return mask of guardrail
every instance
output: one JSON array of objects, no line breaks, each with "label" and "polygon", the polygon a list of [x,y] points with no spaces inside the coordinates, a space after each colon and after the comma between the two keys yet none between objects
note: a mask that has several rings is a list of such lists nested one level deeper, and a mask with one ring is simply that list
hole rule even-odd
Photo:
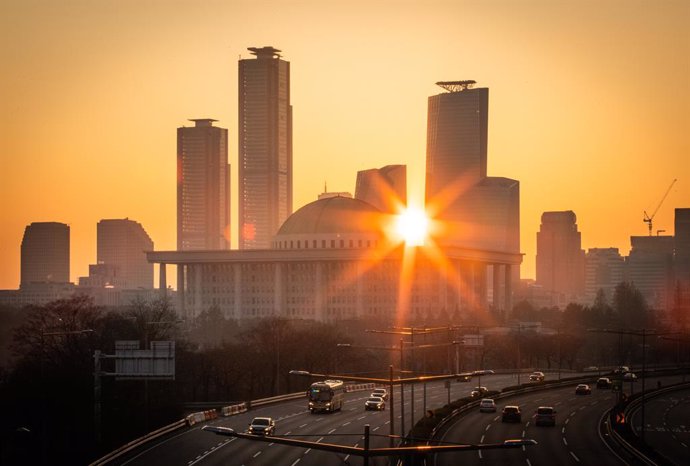
[{"label": "guardrail", "polygon": [[[608,421],[603,423],[605,432],[611,440],[623,453],[641,464],[649,466],[656,466],[661,458],[657,459],[653,458],[638,447],[629,442],[614,426],[614,421],[612,418],[612,410],[608,410],[606,414]],[[690,387],[688,383],[677,384],[651,390],[645,391],[645,398],[652,398],[663,395],[670,392]],[[642,402],[642,398],[639,393],[635,398],[631,400],[625,408],[623,412],[625,419],[632,419],[632,415],[640,406]],[[632,426],[627,424],[631,434],[638,438],[637,434]],[[663,458],[662,454],[652,452],[651,456],[659,455]],[[599,425],[601,430],[602,423]],[[619,455],[614,451],[617,456]]]},{"label": "guardrail", "polygon": [[[578,383],[592,382],[593,375],[589,375],[575,378],[565,379],[559,381],[555,381],[547,383],[539,383],[512,390],[509,390],[490,397],[494,399],[502,399],[530,392],[546,390],[553,388],[580,384]],[[431,443],[436,436],[451,422],[466,412],[477,407],[482,397],[479,397],[475,400],[469,402],[461,407],[456,409],[443,419],[432,431],[427,444]]]},{"label": "guardrail", "polygon": [[162,436],[187,426],[187,419],[182,419],[166,426],[160,428],[128,443],[90,464],[90,466],[99,466],[108,464],[110,461],[114,460],[145,443],[156,439]]},{"label": "guardrail", "polygon": [[[214,419],[218,417],[218,411],[223,417],[236,415],[246,412],[252,408],[295,399],[306,398],[306,391],[301,391],[296,393],[286,394],[273,397],[262,398],[224,407],[202,411],[190,414],[183,419],[161,428],[129,442],[116,450],[89,464],[89,466],[102,466],[143,445],[173,431],[186,427],[190,427],[198,423]],[[346,386],[346,392],[352,392],[374,388],[374,384],[356,384]]]}]

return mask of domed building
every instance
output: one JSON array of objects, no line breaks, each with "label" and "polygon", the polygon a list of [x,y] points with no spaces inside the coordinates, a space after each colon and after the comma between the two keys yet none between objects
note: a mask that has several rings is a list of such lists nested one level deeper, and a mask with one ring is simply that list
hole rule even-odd
[{"label": "domed building", "polygon": [[315,201],[304,206],[291,215],[283,224],[277,233],[272,244],[274,249],[312,249],[375,248],[379,246],[379,242],[385,242],[386,221],[390,216],[383,213],[373,206],[361,200],[342,196],[334,196]]},{"label": "domed building", "polygon": [[[488,306],[486,265],[492,265],[494,285],[510,276],[511,266],[520,264],[521,254],[458,248],[430,249],[415,247],[415,254],[405,254],[405,246],[389,234],[394,217],[361,200],[343,196],[330,196],[310,203],[297,210],[285,221],[273,239],[271,250],[159,251],[146,253],[150,262],[159,263],[161,289],[166,287],[166,264],[176,265],[178,276],[177,308],[181,317],[190,320],[212,307],[218,307],[226,318],[242,319],[276,316],[327,321],[370,316],[402,321],[445,311],[461,312],[466,309]],[[509,308],[510,288],[508,283],[504,296],[493,295],[493,305]],[[411,256],[415,258],[406,280],[401,280],[404,259]]]}]

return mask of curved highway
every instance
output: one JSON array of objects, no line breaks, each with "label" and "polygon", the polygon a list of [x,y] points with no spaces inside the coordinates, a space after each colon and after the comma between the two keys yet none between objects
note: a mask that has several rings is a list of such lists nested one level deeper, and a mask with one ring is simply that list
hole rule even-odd
[{"label": "curved highway", "polygon": [[[619,457],[609,449],[599,436],[598,426],[603,415],[615,404],[615,393],[608,389],[598,389],[592,384],[592,393],[588,395],[576,395],[574,386],[525,394],[499,400],[497,413],[480,413],[477,409],[467,413],[446,430],[440,440],[444,442],[469,444],[498,443],[508,439],[529,438],[538,441],[537,445],[520,449],[494,450],[436,455],[432,464],[439,466],[461,464],[466,465],[523,464],[527,466],[580,464],[612,465],[623,464]],[[533,416],[538,406],[553,406],[557,411],[555,426],[535,426]],[[500,412],[504,405],[520,405],[523,419],[518,423],[502,423]],[[672,377],[663,378],[664,384],[680,381]],[[650,386],[656,383],[656,379],[649,379]]]},{"label": "curved highway", "polygon": [[[690,457],[690,389],[684,389],[646,400],[645,417],[645,442],[673,464],[681,465],[687,464]],[[632,422],[634,426],[639,426],[641,413],[639,408],[632,414]]]},{"label": "curved highway", "polygon": [[[245,431],[252,418],[258,416],[273,417],[276,421],[276,435],[323,443],[363,447],[364,424],[370,424],[371,448],[389,447],[390,405],[382,412],[364,411],[364,402],[370,392],[362,391],[347,394],[342,411],[330,414],[309,414],[306,398],[253,408],[249,412],[200,424],[176,433],[117,462],[122,465],[137,466],[156,464],[187,466],[281,465],[294,466],[360,464],[363,460],[329,452],[221,436],[200,430],[203,425],[229,427],[238,431]],[[486,414],[473,411],[462,417],[446,431],[443,441],[457,443],[495,443],[510,438],[533,438],[540,444],[522,449],[456,453],[448,453],[437,457],[434,464],[524,464],[531,466],[542,464],[587,464],[612,465],[621,463],[599,438],[598,423],[604,412],[612,406],[614,398],[612,391],[593,388],[591,395],[575,396],[574,386],[531,393],[499,401],[499,414]],[[556,427],[534,427],[531,417],[537,406],[553,406],[558,410]],[[448,391],[441,382],[427,385],[427,410],[441,407],[448,402]],[[500,410],[506,403],[519,404],[523,412],[522,422],[517,424],[500,423]],[[481,377],[481,385],[497,390],[516,383],[516,375],[491,375]],[[452,400],[465,396],[480,382],[476,378],[468,383],[452,382],[450,396]],[[415,420],[423,415],[423,388],[418,384],[415,388]],[[397,387],[394,394],[395,434],[400,435],[400,391]],[[405,387],[405,430],[410,430],[410,386]],[[386,464],[385,458],[372,458],[370,464]],[[648,387],[657,382],[650,378]],[[663,384],[673,382],[668,377]]]},{"label": "curved highway", "polygon": [[[371,448],[389,447],[390,404],[382,412],[364,411],[364,401],[369,395],[368,391],[348,393],[342,411],[330,414],[309,414],[306,398],[254,408],[245,413],[200,424],[171,436],[118,463],[122,465],[137,466],[159,464],[187,466],[232,465],[285,465],[289,466],[320,465],[341,465],[345,461],[356,464],[362,460],[328,452],[219,436],[201,430],[202,425],[212,425],[232,428],[239,431],[245,431],[252,418],[258,416],[273,417],[276,421],[276,435],[293,437],[304,440],[352,446],[362,446],[364,424],[370,424]],[[442,383],[428,383],[426,409],[435,409],[448,403],[448,391]],[[481,385],[497,390],[516,383],[516,375],[481,376]],[[466,396],[479,381],[476,376],[471,382],[451,382],[451,400]],[[415,420],[421,418],[424,411],[423,386],[418,384],[415,388]],[[405,386],[405,428],[408,432],[411,427],[411,401],[410,386]],[[398,386],[394,393],[395,434],[400,435],[400,391]],[[369,464],[378,464],[373,458]]]}]

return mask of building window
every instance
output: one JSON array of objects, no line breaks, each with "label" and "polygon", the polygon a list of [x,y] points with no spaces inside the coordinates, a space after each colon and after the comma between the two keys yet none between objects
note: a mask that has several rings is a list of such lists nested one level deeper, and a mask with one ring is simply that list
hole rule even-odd
[{"label": "building window", "polygon": [[339,242],[340,244],[340,248],[344,248],[344,240],[341,239]]},{"label": "building window", "polygon": [[335,248],[335,240],[331,240],[331,248]]}]

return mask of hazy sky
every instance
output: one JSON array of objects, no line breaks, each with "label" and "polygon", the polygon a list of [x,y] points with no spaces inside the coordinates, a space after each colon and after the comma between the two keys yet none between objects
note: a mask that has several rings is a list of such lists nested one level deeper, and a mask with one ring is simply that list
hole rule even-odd
[{"label": "hazy sky", "polygon": [[233,178],[233,247],[236,243],[237,183],[237,59],[250,57],[246,47],[272,45],[291,63],[291,98],[293,106],[295,210],[316,198],[327,181],[329,191],[354,191],[356,171],[391,164],[407,164],[411,198],[422,199],[424,177],[427,97],[441,92],[435,81],[472,79],[490,89],[488,175],[519,179],[521,186],[521,248],[525,255],[522,277],[535,277],[536,234],[543,210],[572,210],[576,213],[583,247],[617,247],[627,256],[630,236],[647,234],[642,211],[653,211],[673,179],[679,178],[654,220],[654,227],[673,235],[673,208],[690,206],[690,0],[583,0],[368,1],[48,0],[0,0],[0,199],[0,289],[16,288],[19,284],[21,240],[25,226],[34,221],[60,221],[71,225],[71,278],[76,281],[96,259],[96,224],[101,218],[129,218],[141,222],[159,250],[176,248],[176,129],[190,118],[214,118],[229,131],[229,155]]}]

